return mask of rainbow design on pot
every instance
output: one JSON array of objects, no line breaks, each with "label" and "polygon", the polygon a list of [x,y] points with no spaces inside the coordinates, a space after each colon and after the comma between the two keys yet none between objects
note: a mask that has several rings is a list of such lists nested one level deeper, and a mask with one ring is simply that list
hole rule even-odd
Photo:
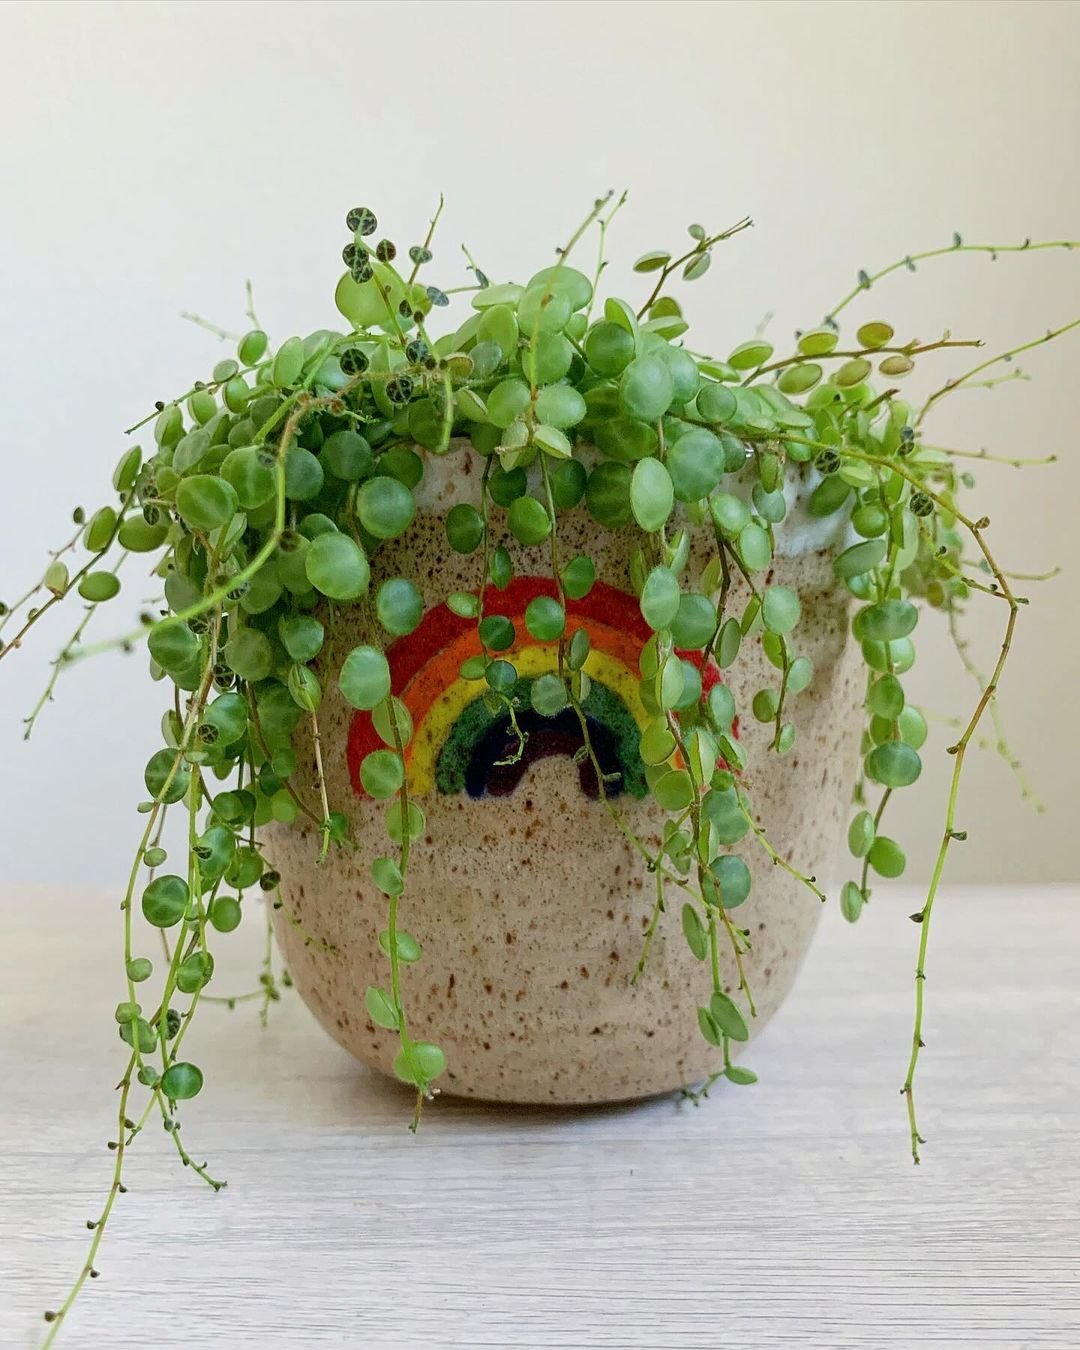
[{"label": "rainbow design on pot", "polygon": [[[459,674],[462,663],[482,651],[475,620],[458,616],[443,604],[427,611],[415,631],[394,641],[387,649],[393,693],[406,705],[415,729],[405,755],[409,789],[414,794],[467,792],[472,797],[510,794],[533,761],[553,755],[574,756],[583,743],[578,715],[570,708],[551,718],[532,710],[528,691],[537,676],[557,670],[558,640],[539,641],[529,636],[523,619],[527,605],[536,597],[558,595],[550,577],[517,577],[503,590],[487,588],[484,612],[503,615],[513,622],[517,636],[513,649],[500,654],[515,665],[520,678],[511,692],[518,708],[517,721],[527,738],[524,751],[515,763],[506,763],[518,744],[506,709],[493,710],[484,696],[488,686],[481,680],[466,680]],[[624,791],[641,798],[646,795],[645,771],[638,751],[639,733],[649,719],[638,692],[640,650],[651,634],[633,595],[598,581],[584,599],[567,601],[567,632],[584,627],[592,646],[584,666],[592,687],[582,707],[589,725],[590,738],[604,773],[619,776],[606,787],[609,796]],[[358,712],[352,721],[347,750],[349,772],[357,793],[364,795],[358,770],[366,754],[383,746],[368,712]],[[592,765],[586,760],[576,765],[583,792],[595,798],[597,786]],[[703,687],[710,688],[720,676],[712,661],[702,672]],[[701,653],[680,653],[701,668]]]}]

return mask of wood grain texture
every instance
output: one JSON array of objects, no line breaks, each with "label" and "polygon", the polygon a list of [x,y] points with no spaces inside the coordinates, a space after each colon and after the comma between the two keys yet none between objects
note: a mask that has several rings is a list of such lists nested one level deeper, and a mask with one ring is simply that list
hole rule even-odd
[{"label": "wood grain texture", "polygon": [[[260,1033],[253,1007],[208,1010],[189,1040],[207,1075],[207,1092],[184,1113],[187,1146],[231,1182],[218,1196],[180,1169],[163,1133],[149,1128],[132,1149],[129,1183],[98,1261],[103,1277],[87,1288],[59,1343],[74,1350],[229,1347],[756,1347],[1062,1347],[1080,1345],[1080,945],[1076,887],[950,891],[941,899],[930,967],[928,1047],[919,1089],[926,1161],[912,1168],[899,1092],[910,1028],[914,895],[885,891],[853,932],[831,911],[794,994],[748,1058],[763,1079],[754,1089],[719,1088],[701,1108],[666,1101],[591,1111],[508,1110],[439,1101],[415,1139],[406,1132],[407,1095],[358,1066],[321,1033],[294,997],[274,1009],[269,1030]],[[102,894],[24,890],[3,892],[4,938],[0,951],[0,1346],[32,1346],[79,1263],[110,1172],[110,1082],[120,1075],[121,1049],[110,1024],[118,987],[115,912]],[[254,934],[238,934],[214,984],[238,991],[254,966]]]}]

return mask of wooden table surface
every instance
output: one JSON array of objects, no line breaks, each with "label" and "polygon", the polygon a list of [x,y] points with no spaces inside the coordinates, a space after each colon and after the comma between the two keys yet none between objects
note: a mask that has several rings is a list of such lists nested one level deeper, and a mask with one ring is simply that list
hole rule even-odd
[{"label": "wooden table surface", "polygon": [[[360,1068],[320,1032],[293,994],[262,1032],[253,1006],[209,1010],[188,1040],[207,1075],[206,1093],[184,1113],[187,1146],[230,1180],[217,1196],[180,1168],[162,1131],[148,1128],[132,1149],[129,1182],[98,1260],[103,1275],[87,1287],[58,1344],[76,1350],[236,1347],[733,1347],[1080,1347],[1080,890],[954,890],[941,897],[931,960],[921,1111],[927,1143],[922,1167],[911,1165],[899,1086],[908,1045],[916,897],[899,889],[882,893],[854,931],[830,912],[792,998],[750,1053],[762,1081],[751,1089],[724,1085],[700,1108],[667,1100],[585,1112],[498,1109],[439,1101],[415,1139],[406,1132],[405,1092]],[[110,1021],[116,994],[116,906],[99,892],[0,891],[0,1347],[37,1345],[41,1309],[59,1302],[82,1256],[112,1166],[106,1147],[121,1051]],[[236,987],[253,962],[253,940],[238,932],[236,961],[214,983]]]}]

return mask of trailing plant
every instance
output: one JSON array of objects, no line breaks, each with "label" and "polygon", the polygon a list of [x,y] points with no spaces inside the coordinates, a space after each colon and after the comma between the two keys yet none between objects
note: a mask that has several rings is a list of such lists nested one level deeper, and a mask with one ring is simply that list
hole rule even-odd
[{"label": "trailing plant", "polygon": [[[1014,357],[1079,325],[1080,319],[969,366],[916,403],[901,398],[899,382],[923,359],[980,345],[948,335],[919,341],[876,319],[841,337],[841,316],[892,272],[944,255],[1073,247],[1064,242],[1004,248],[953,243],[859,276],[853,290],[784,352],[755,335],[718,358],[695,351],[673,284],[703,277],[717,248],[751,225],[748,219],[716,232],[691,224],[686,248],[647,251],[633,267],[646,278],[642,299],[599,298],[606,232],[623,199],[601,198],[564,247],[525,283],[493,282],[469,259],[468,284],[443,289],[427,280],[437,219],[402,259],[367,207],[351,209],[335,302],[347,325],[271,343],[248,306],[252,328],[211,372],[128,429],[142,436],[116,463],[109,500],[89,514],[75,510],[73,533],[25,595],[2,613],[4,658],[55,605],[76,596],[85,609],[26,725],[28,736],[66,668],[90,652],[116,646],[144,651],[167,696],[159,747],[145,765],[142,829],[122,898],[123,980],[114,1020],[127,1054],[119,1086],[113,1178],[75,1286],[50,1319],[50,1342],[87,1278],[123,1183],[126,1152],[153,1116],[160,1118],[182,1162],[216,1190],[224,1184],[186,1149],[180,1114],[203,1087],[203,1073],[184,1053],[188,1031],[213,979],[217,946],[259,898],[283,908],[279,876],[258,829],[304,817],[319,833],[321,858],[352,845],[349,815],[327,792],[318,722],[324,682],[332,678],[351,707],[370,711],[380,742],[359,769],[368,796],[386,802],[386,852],[368,863],[385,903],[386,986],[366,990],[368,1016],[398,1042],[395,1073],[416,1090],[413,1129],[447,1064],[441,1048],[410,1033],[405,969],[422,956],[406,925],[410,855],[426,833],[422,806],[410,796],[403,758],[412,730],[379,640],[363,643],[327,671],[328,631],[355,611],[386,641],[413,632],[423,612],[414,582],[391,576],[372,589],[370,560],[383,542],[409,532],[426,461],[470,448],[483,459],[480,505],[456,504],[446,519],[447,548],[478,557],[477,587],[445,596],[452,612],[475,622],[482,651],[460,669],[517,728],[519,713],[576,716],[601,803],[652,877],[655,896],[637,976],[662,912],[677,901],[687,944],[712,973],[712,998],[699,1011],[700,1034],[718,1051],[716,1078],[755,1081],[731,1056],[756,1011],[742,961],[751,939],[738,914],[751,889],[750,869],[733,848],[746,838],[824,901],[815,877],[777,852],[755,806],[746,750],[733,729],[739,717],[767,725],[770,753],[785,757],[797,742],[799,696],[815,678],[801,645],[797,594],[766,579],[789,509],[786,480],[803,482],[810,517],[840,519],[847,532],[831,563],[847,593],[866,669],[864,754],[849,834],[853,871],[838,895],[844,917],[854,922],[872,897],[871,876],[900,876],[905,853],[885,829],[890,799],[920,779],[926,720],[904,690],[921,608],[944,611],[979,693],[950,750],[953,769],[936,865],[920,911],[912,1044],[903,1086],[913,1158],[920,1159],[915,1101],[931,918],[948,854],[958,839],[957,801],[966,755],[994,701],[1024,600],[990,549],[986,516],[965,504],[973,454],[927,442],[926,416],[955,391],[1015,377]],[[634,539],[630,581],[652,635],[642,652],[640,695],[652,719],[640,737],[642,783],[668,821],[659,849],[634,833],[588,732],[588,635],[566,613],[595,584],[595,560],[564,547],[562,520],[575,509]],[[524,622],[532,639],[558,643],[558,670],[524,682],[510,657],[515,626],[490,603],[513,579],[506,531],[551,575],[555,593],[529,603]],[[86,629],[140,566],[161,585],[164,600],[121,637],[87,645]],[[1001,616],[1002,646],[988,677],[972,664],[956,623],[984,598]],[[706,662],[728,671],[759,643],[776,675],[741,708],[724,681],[702,686]],[[714,554],[696,591],[685,580],[691,529],[709,530]],[[258,994],[264,1013],[281,991],[268,933]],[[314,746],[316,781],[301,781],[293,735],[305,727]],[[161,842],[167,815],[183,815],[185,844],[171,857]],[[570,263],[590,230],[599,236],[599,257],[588,272]],[[719,969],[725,944],[739,969],[739,989],[726,992]],[[437,322],[455,297],[467,307],[454,323]],[[994,743],[1016,764],[995,722]]]}]

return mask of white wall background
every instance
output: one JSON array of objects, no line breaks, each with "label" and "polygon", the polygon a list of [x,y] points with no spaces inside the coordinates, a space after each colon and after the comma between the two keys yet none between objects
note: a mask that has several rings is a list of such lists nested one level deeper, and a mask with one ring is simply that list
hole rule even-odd
[{"label": "white wall background", "polygon": [[[177,317],[186,308],[242,328],[244,278],[253,278],[261,321],[279,337],[330,322],[346,208],[369,202],[399,243],[418,237],[440,189],[449,196],[437,249],[447,277],[462,238],[492,276],[522,275],[564,238],[600,190],[627,185],[632,194],[612,241],[613,273],[644,249],[679,241],[690,219],[717,226],[751,213],[757,227],[731,244],[687,298],[700,345],[722,349],[750,335],[768,310],[778,336],[818,319],[863,268],[948,241],[957,229],[973,242],[1079,237],[1080,7],[1053,3],[574,3],[10,3],[0,8],[0,173],[6,205],[0,219],[0,367],[6,376],[0,436],[0,594],[10,598],[39,570],[45,545],[64,536],[73,503],[96,507],[130,421],[204,372],[220,352],[215,340]],[[991,755],[974,760],[961,814],[972,840],[957,853],[954,879],[1075,879],[1077,582],[1077,336],[1024,362],[1040,381],[956,396],[938,418],[941,443],[1015,454],[1060,453],[1056,468],[981,472],[982,497],[1002,559],[1022,571],[1065,565],[1072,575],[1035,587],[1000,703],[1048,811],[1037,817],[1021,805],[1007,769]],[[37,632],[21,654],[0,664],[0,776],[3,879],[104,884],[120,881],[135,835],[142,763],[155,744],[162,695],[143,678],[141,658],[105,657],[68,674],[29,747],[19,732],[76,613]],[[1005,260],[951,259],[893,279],[865,302],[863,317],[890,317],[902,333],[981,335],[994,350],[1080,315],[1080,252]],[[897,813],[916,877],[929,869],[949,766],[941,734],[918,800],[908,794]],[[930,706],[946,711],[971,693],[942,634],[922,636],[917,689]],[[992,652],[999,615],[988,601],[975,622],[982,651]]]}]

